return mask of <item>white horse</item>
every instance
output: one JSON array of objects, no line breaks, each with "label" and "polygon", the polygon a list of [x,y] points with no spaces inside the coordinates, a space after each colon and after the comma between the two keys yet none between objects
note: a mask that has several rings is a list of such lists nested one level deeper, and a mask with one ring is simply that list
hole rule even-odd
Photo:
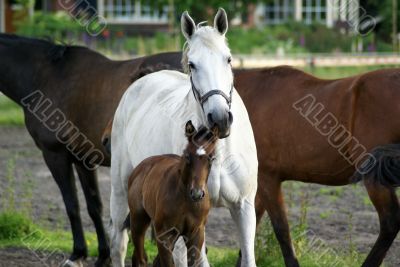
[{"label": "white horse", "polygon": [[[257,186],[257,171],[258,165],[255,142],[247,111],[239,95],[233,87],[233,76],[231,68],[231,56],[225,37],[228,26],[227,16],[223,9],[219,9],[214,20],[214,27],[207,26],[197,27],[187,12],[183,13],[181,20],[182,31],[187,41],[187,46],[184,52],[183,64],[190,70],[190,76],[176,71],[161,71],[143,77],[130,86],[123,96],[116,111],[112,128],[111,197],[111,255],[114,266],[124,266],[128,237],[123,225],[128,213],[127,190],[127,179],[134,167],[149,156],[172,153],[181,154],[187,142],[183,130],[186,122],[190,120],[197,126],[203,124],[212,127],[218,127],[220,139],[217,146],[215,159],[212,166],[208,180],[209,196],[213,205],[228,207],[240,233],[240,246],[242,254],[242,267],[255,266],[254,245],[256,222],[254,203]],[[209,266],[205,256],[205,250],[203,244],[203,266]]]}]

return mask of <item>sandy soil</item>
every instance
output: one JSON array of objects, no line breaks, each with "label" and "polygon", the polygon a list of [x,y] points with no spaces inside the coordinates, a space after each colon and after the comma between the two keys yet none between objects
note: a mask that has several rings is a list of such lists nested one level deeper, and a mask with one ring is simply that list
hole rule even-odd
[{"label": "sandy soil", "polygon": [[[323,241],[334,249],[348,248],[351,239],[358,252],[367,253],[372,246],[377,236],[379,228],[377,215],[373,208],[363,187],[359,185],[334,188],[316,185],[307,185],[299,183],[291,183],[285,186],[288,209],[292,226],[298,222],[302,210],[300,202],[305,204],[308,208],[307,212],[308,234]],[[33,216],[36,221],[48,228],[60,228],[69,229],[69,224],[60,192],[43,161],[40,151],[36,148],[31,138],[25,129],[21,127],[0,127],[0,196],[8,195],[10,184],[15,191],[17,206],[31,210]],[[237,233],[233,222],[230,218],[229,212],[225,209],[212,209],[207,227],[207,242],[211,245],[225,247],[237,247]],[[44,264],[37,261],[37,256],[30,252],[23,249],[9,248],[0,250],[0,266],[44,266]],[[107,225],[109,214],[110,181],[108,168],[99,168],[99,183],[104,205],[104,221]],[[400,266],[400,236],[398,236],[386,258],[385,265],[391,267]],[[83,224],[86,230],[93,231],[92,223],[87,213],[84,198],[78,181],[77,183]],[[8,199],[0,197],[0,209],[7,205]],[[58,266],[54,263],[60,261],[56,254],[50,261],[50,266]],[[15,168],[10,167],[15,161]],[[9,177],[16,177],[10,181]]]}]

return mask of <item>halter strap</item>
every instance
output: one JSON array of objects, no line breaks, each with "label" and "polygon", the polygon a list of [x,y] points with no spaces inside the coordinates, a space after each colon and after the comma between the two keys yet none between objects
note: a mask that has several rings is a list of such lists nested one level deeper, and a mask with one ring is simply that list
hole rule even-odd
[{"label": "halter strap", "polygon": [[231,86],[231,89],[228,97],[223,91],[216,89],[210,91],[201,96],[200,93],[195,86],[192,79],[192,75],[190,73],[190,80],[193,94],[195,98],[200,104],[203,109],[203,105],[208,99],[208,98],[214,95],[221,95],[226,100],[230,110],[231,106],[232,98],[233,87],[233,83]]}]

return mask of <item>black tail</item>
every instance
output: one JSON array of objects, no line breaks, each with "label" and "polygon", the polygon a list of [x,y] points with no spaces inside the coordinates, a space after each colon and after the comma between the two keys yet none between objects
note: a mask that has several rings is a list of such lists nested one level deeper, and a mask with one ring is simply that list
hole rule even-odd
[{"label": "black tail", "polygon": [[130,212],[127,216],[127,217],[124,222],[121,230],[130,229]]},{"label": "black tail", "polygon": [[108,136],[104,136],[106,137],[103,137],[101,141],[103,146],[108,154],[109,155],[111,156],[111,138]]},{"label": "black tail", "polygon": [[354,175],[355,180],[372,179],[386,186],[396,187],[400,187],[400,144],[388,144],[386,145],[380,146],[372,150],[371,153],[372,157],[371,164],[367,164],[359,169]]}]

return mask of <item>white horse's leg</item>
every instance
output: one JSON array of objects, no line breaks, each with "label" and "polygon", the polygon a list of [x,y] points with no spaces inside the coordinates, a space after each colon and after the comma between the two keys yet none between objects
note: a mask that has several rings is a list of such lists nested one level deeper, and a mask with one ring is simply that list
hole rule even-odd
[{"label": "white horse's leg", "polygon": [[[191,248],[187,248],[183,238],[181,237],[180,236],[175,244],[173,251],[173,257],[175,266],[178,267],[183,266],[181,267],[186,267],[188,266],[187,259],[187,250]],[[201,252],[201,260],[198,265],[194,266],[197,267],[210,267],[207,257],[206,252],[206,248],[205,241],[204,241]]]},{"label": "white horse's leg", "polygon": [[123,229],[124,222],[129,212],[127,200],[123,196],[123,194],[114,191],[116,190],[112,189],[110,202],[112,207],[111,214],[111,219],[112,221],[110,239],[111,237],[111,255],[112,263],[114,267],[123,267],[126,254],[128,239],[127,229]]},{"label": "white horse's leg", "polygon": [[176,267],[187,267],[187,250],[185,242],[183,238],[181,237],[179,237],[174,246],[173,253],[172,251],[174,263]]},{"label": "white horse's leg", "polygon": [[239,239],[242,256],[241,263],[241,267],[252,267],[256,266],[255,260],[254,247],[255,238],[256,222],[256,217],[254,205],[254,198],[250,199],[252,200],[244,199],[239,203],[233,205],[230,209],[231,215],[236,224],[239,231]]},{"label": "white horse's leg", "polygon": [[120,146],[121,150],[113,156],[111,166],[111,192],[110,205],[111,227],[110,240],[111,238],[111,257],[113,266],[118,267],[123,267],[126,254],[128,239],[127,229],[124,229],[124,223],[129,213],[127,190],[127,180],[133,168],[128,159],[126,148]]},{"label": "white horse's leg", "polygon": [[68,259],[59,266],[61,267],[81,267],[85,266],[83,265],[83,261],[81,259],[74,261],[72,261]]},{"label": "white horse's leg", "polygon": [[201,254],[202,260],[199,266],[200,267],[210,267],[210,265],[208,261],[206,250],[206,240],[204,237],[204,242],[202,247]]}]

